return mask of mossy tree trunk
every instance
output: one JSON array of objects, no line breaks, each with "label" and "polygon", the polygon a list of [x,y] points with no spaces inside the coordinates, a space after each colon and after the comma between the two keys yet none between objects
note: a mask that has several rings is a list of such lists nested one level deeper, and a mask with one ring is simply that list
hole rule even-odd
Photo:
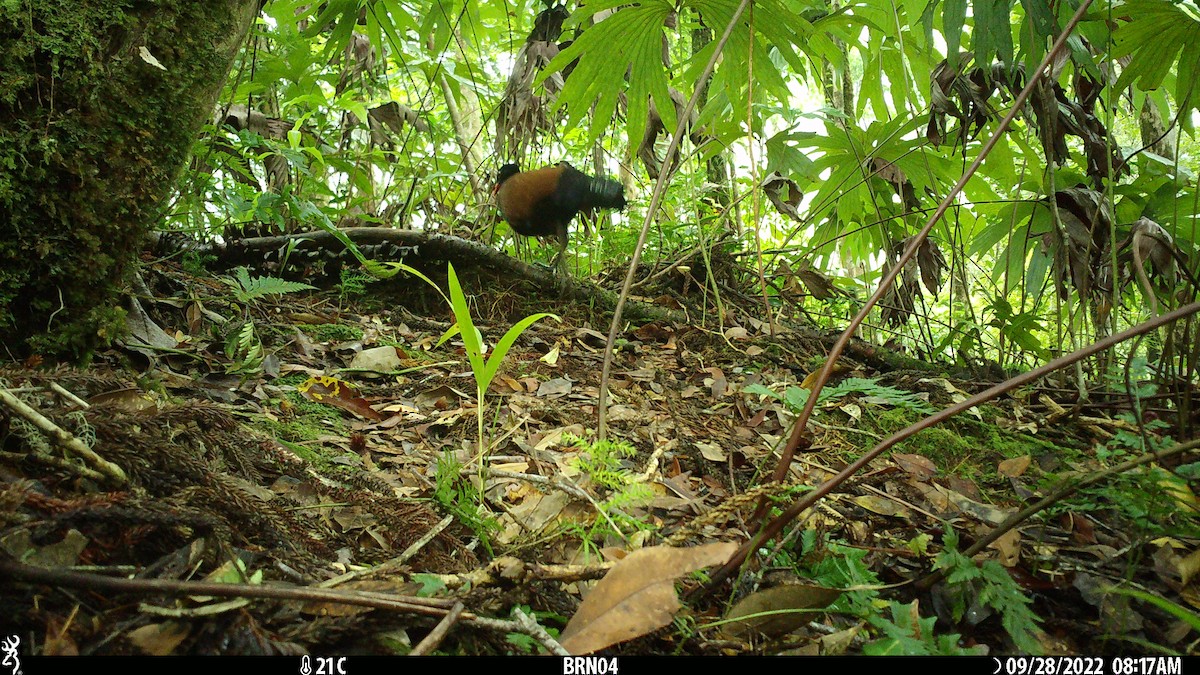
[{"label": "mossy tree trunk", "polygon": [[156,221],[202,123],[211,117],[215,100],[260,3],[256,0],[19,0],[0,3],[0,339],[9,355],[40,353],[86,355],[93,347],[115,336],[123,325],[119,291],[136,258],[143,236]]}]

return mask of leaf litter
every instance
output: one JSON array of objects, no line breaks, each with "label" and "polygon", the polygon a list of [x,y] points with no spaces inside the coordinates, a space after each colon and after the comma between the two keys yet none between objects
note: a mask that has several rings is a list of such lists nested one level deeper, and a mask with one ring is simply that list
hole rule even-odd
[{"label": "leaf litter", "polygon": [[[81,437],[128,474],[128,486],[114,486],[77,463],[56,462],[51,444],[10,416],[0,500],[9,515],[0,539],[5,556],[50,573],[85,570],[95,576],[4,584],[12,621],[46,653],[285,654],[321,651],[404,653],[450,614],[458,621],[440,647],[443,653],[502,654],[555,649],[606,654],[869,653],[878,625],[839,608],[848,595],[869,587],[908,608],[895,621],[940,619],[937,630],[995,651],[1012,649],[997,619],[956,613],[942,586],[924,594],[906,583],[928,571],[945,528],[976,538],[1045,491],[1041,478],[1100,468],[1088,450],[1104,420],[1072,430],[1035,396],[1012,397],[987,411],[992,429],[975,417],[925,432],[802,515],[793,533],[743,572],[736,586],[685,604],[679,594],[703,588],[703,569],[721,565],[752,534],[748,520],[760,497],[781,500],[824,481],[885,434],[990,384],[882,359],[866,348],[844,360],[814,420],[812,447],[795,461],[785,485],[761,485],[797,411],[795,404],[828,345],[821,333],[795,330],[772,339],[764,322],[736,319],[716,333],[659,320],[629,327],[615,358],[609,411],[611,448],[593,436],[604,323],[579,307],[562,307],[563,325],[535,325],[516,342],[486,398],[488,452],[478,452],[470,369],[460,341],[436,345],[448,326],[445,311],[422,316],[403,309],[334,310],[318,296],[261,300],[297,322],[271,324],[281,339],[263,342],[279,365],[228,378],[222,340],[209,338],[220,301],[204,297],[205,314],[162,304],[149,313],[192,358],[153,357],[136,371],[118,368],[119,349],[88,370],[5,368],[4,379],[59,427]],[[1137,541],[1103,508],[1029,520],[996,541],[977,559],[998,562],[1034,600],[1047,652],[1093,653],[1110,637],[1127,636],[1185,648],[1196,636],[1155,606],[1108,593],[1106,579],[1126,578],[1196,609],[1197,540],[1183,532]],[[880,584],[827,587],[817,578],[845,546]],[[500,290],[479,326],[490,344],[522,313],[519,294]],[[160,286],[202,289],[175,267],[160,263],[154,271]],[[86,587],[102,574],[142,583],[95,587],[84,606],[66,588]],[[1194,499],[1186,485],[1159,480],[1184,509]],[[1065,449],[1075,449],[1072,467],[1061,464]],[[53,393],[51,382],[83,403]]]}]

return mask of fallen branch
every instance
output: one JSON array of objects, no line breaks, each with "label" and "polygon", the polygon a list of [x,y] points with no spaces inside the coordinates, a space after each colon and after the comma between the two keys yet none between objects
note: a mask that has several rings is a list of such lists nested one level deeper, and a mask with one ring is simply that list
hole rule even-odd
[{"label": "fallen branch", "polygon": [[96,470],[118,484],[125,485],[128,480],[122,468],[104,459],[72,434],[64,430],[49,419],[22,401],[4,388],[0,388],[0,402],[40,430],[58,445],[79,456]]}]

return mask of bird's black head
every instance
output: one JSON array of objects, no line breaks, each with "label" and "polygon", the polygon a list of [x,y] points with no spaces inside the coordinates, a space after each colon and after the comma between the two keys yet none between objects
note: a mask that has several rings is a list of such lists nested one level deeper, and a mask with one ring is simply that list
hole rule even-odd
[{"label": "bird's black head", "polygon": [[515,163],[510,163],[502,166],[497,173],[496,184],[496,189],[509,178],[521,172],[520,171],[519,165]]}]

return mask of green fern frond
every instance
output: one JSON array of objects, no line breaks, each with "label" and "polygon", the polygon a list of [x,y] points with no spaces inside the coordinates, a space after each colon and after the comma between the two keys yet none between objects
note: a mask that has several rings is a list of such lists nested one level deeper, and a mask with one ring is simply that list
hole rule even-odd
[{"label": "green fern frond", "polygon": [[227,373],[248,374],[258,372],[261,367],[265,357],[265,350],[256,333],[253,321],[245,321],[238,329],[230,333],[226,340],[225,353],[231,362],[226,367]]},{"label": "green fern frond", "polygon": [[269,295],[278,295],[305,290],[317,290],[313,286],[298,282],[289,281],[275,277],[251,277],[246,267],[239,267],[234,271],[235,277],[223,277],[222,281],[233,288],[236,299],[241,303],[246,304],[256,299]]},{"label": "green fern frond", "polygon": [[594,141],[613,119],[620,92],[628,88],[627,134],[629,138],[640,138],[644,130],[651,95],[664,119],[673,119],[674,106],[669,95],[666,72],[661,59],[664,22],[674,9],[672,3],[665,0],[647,0],[636,5],[610,0],[588,4],[567,21],[577,25],[590,19],[596,12],[622,5],[618,10],[598,23],[587,28],[571,45],[552,60],[537,78],[535,85],[579,58],[578,63],[555,103],[555,109],[568,108],[567,127],[575,127],[589,110],[593,111],[590,140]]}]

